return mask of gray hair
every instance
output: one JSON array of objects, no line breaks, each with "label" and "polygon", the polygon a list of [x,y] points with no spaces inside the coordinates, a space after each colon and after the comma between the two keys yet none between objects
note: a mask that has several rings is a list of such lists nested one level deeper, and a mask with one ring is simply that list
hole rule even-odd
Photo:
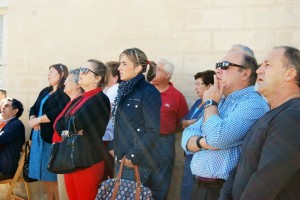
[{"label": "gray hair", "polygon": [[79,79],[80,69],[78,68],[74,69],[73,69],[69,71],[69,75],[70,73],[73,77],[74,82],[77,84],[78,84]]},{"label": "gray hair", "polygon": [[160,59],[156,61],[157,65],[162,64],[163,68],[163,69],[169,76],[169,80],[170,80],[172,76],[174,71],[174,67],[173,63],[172,63],[169,61],[165,59]]},{"label": "gray hair", "polygon": [[235,44],[231,47],[230,51],[237,50],[241,51],[246,54],[250,56],[255,57],[253,50],[248,47],[248,46],[240,44]]}]

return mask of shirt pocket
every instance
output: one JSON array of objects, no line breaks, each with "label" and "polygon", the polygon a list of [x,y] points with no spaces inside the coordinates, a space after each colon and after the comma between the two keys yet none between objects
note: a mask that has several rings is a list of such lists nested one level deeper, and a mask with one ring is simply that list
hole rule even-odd
[{"label": "shirt pocket", "polygon": [[128,119],[132,121],[136,121],[141,119],[143,117],[142,112],[142,103],[140,99],[129,99],[126,103],[124,107],[125,111],[128,115]]}]

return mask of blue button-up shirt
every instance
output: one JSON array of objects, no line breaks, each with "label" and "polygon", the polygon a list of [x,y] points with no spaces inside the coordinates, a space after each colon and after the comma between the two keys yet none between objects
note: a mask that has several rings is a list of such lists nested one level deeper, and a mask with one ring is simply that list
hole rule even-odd
[{"label": "blue button-up shirt", "polygon": [[189,154],[194,153],[187,150],[186,147],[188,140],[193,136],[203,136],[209,145],[219,149],[220,150],[210,150],[202,149],[194,154],[191,164],[191,169],[193,174],[202,177],[211,178],[228,179],[229,173],[236,165],[240,155],[242,142],[249,128],[254,124],[256,120],[263,116],[270,108],[264,98],[260,94],[255,91],[253,86],[250,86],[241,90],[235,91],[226,97],[222,98],[218,106],[219,114],[212,115],[204,124],[203,121],[203,116],[195,123],[184,130],[181,144],[183,149]]}]

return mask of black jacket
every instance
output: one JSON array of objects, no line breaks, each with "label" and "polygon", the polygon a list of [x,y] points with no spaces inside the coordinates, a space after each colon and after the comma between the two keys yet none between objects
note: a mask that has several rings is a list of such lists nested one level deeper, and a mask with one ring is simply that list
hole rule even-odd
[{"label": "black jacket", "polygon": [[132,90],[123,96],[118,104],[115,116],[114,133],[114,138],[113,143],[114,147],[115,159],[120,160],[125,156],[133,162],[133,164],[137,164],[144,167],[152,168],[157,165],[157,157],[155,147],[157,141],[160,133],[160,119],[161,97],[159,91],[154,86],[147,82],[146,82],[144,77],[143,77],[135,83]]},{"label": "black jacket", "polygon": [[0,170],[4,175],[5,177],[10,178],[14,175],[17,169],[20,156],[21,149],[25,142],[25,129],[23,123],[17,118],[12,118],[0,131],[0,147],[1,145],[0,152]]},{"label": "black jacket", "polygon": [[[43,106],[43,115],[46,114],[46,115],[50,121],[51,122],[40,124],[41,128],[41,136],[44,141],[48,143],[52,143],[52,137],[54,132],[53,128],[53,124],[57,116],[58,116],[65,106],[70,100],[70,98],[64,92],[64,87],[60,87],[52,94],[49,97],[46,101]],[[33,115],[38,116],[41,101],[52,89],[52,87],[46,87],[40,92],[38,97],[36,101],[32,107],[30,109],[29,116]]]},{"label": "black jacket", "polygon": [[275,200],[300,200],[300,153],[299,149],[300,145],[300,136],[299,132],[300,128],[300,98],[290,100],[274,109],[271,110],[256,122],[248,132],[243,142],[241,156],[239,161],[237,167],[232,170],[221,191],[220,196],[220,200]]},{"label": "black jacket", "polygon": [[[93,151],[91,152],[94,162],[97,163],[103,160],[103,149],[102,138],[105,132],[107,124],[109,120],[110,116],[110,102],[107,96],[103,92],[99,92],[94,96],[87,101],[83,105],[74,115],[74,121],[76,130],[83,130],[83,136],[87,138],[90,147]],[[69,121],[70,117],[62,116],[56,123],[55,129],[60,136],[63,130],[68,130]],[[75,99],[70,106],[70,108],[80,99],[80,98]]]}]

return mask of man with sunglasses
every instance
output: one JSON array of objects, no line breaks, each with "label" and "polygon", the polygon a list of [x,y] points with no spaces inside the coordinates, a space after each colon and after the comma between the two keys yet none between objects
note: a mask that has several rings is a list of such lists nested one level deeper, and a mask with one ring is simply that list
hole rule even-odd
[{"label": "man with sunglasses", "polygon": [[220,199],[224,200],[231,199],[262,199],[266,200],[277,199],[300,200],[300,153],[299,149],[300,145],[300,136],[299,132],[300,128],[300,84],[299,80],[300,76],[300,50],[289,46],[281,46],[275,48],[267,55],[262,64],[257,71],[258,76],[257,81],[257,91],[265,97],[270,104],[271,110],[254,124],[248,132],[243,143],[241,156],[238,164],[234,170],[232,170],[229,177],[221,191]]},{"label": "man with sunglasses", "polygon": [[256,120],[263,116],[269,109],[268,105],[264,99],[255,91],[253,86],[257,76],[255,72],[258,66],[255,58],[241,50],[234,50],[232,49],[225,54],[222,60],[216,64],[216,74],[214,77],[214,85],[203,94],[204,110],[201,118],[194,124],[185,129],[182,140],[182,148],[189,154],[194,154],[191,164],[191,170],[194,176],[194,185],[192,195],[192,199],[203,200],[213,200],[218,199],[223,184],[228,177],[230,172],[236,165],[239,158],[242,142],[246,133]]}]

